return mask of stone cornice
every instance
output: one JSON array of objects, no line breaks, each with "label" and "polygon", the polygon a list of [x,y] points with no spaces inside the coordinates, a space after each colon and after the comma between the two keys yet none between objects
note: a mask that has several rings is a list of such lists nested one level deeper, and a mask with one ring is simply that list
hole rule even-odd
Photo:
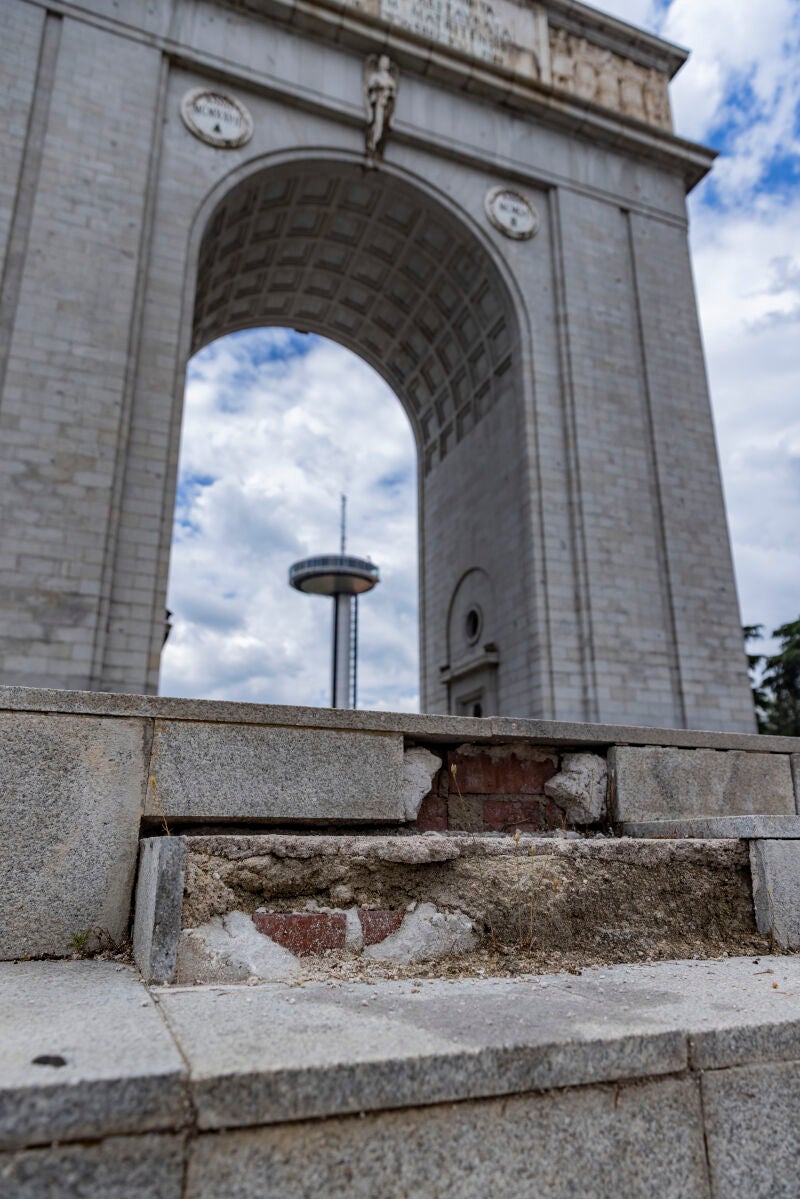
[{"label": "stone cornice", "polygon": [[[473,95],[596,143],[665,167],[683,177],[689,191],[707,175],[718,153],[712,149],[550,87],[549,83],[524,77],[496,65],[478,62],[455,49],[429,42],[377,18],[354,14],[339,0],[218,0],[219,5],[258,15],[301,33],[364,54],[383,49],[397,61],[402,69],[437,84]],[[78,7],[69,0],[26,0],[31,4],[82,20],[160,49],[175,62],[234,84],[245,79],[249,86],[266,87],[273,94],[278,91],[275,76],[239,67],[233,72],[224,58],[213,58],[169,37],[147,32]],[[548,11],[558,7],[563,17],[587,13],[597,22],[627,32],[628,38],[671,49],[681,55],[682,51],[570,0],[548,0]],[[416,141],[415,133],[398,117],[394,136]],[[302,102],[309,108],[328,110],[318,92],[313,102],[309,94]],[[285,94],[299,99],[297,88],[287,84]],[[344,119],[349,117],[340,101],[337,108]]]},{"label": "stone cornice", "polygon": [[600,12],[575,0],[543,0],[550,25],[556,28],[565,28],[576,35],[590,37],[592,41],[647,67],[654,67],[663,71],[672,79],[689,58],[690,51],[611,16]]},{"label": "stone cornice", "polygon": [[[432,42],[379,17],[355,11],[348,0],[216,0],[222,5],[257,14],[364,54],[378,50],[389,54],[402,69],[458,91],[470,93],[522,114],[526,112],[545,123],[576,133],[587,139],[634,156],[654,161],[683,176],[688,192],[707,175],[718,152],[648,124],[553,88],[548,81],[526,77],[499,65],[481,62],[445,44]],[[687,56],[688,52],[571,0],[547,0],[547,12],[558,10],[559,27],[566,27],[566,20],[593,20],[593,30],[615,36],[615,53],[622,48],[633,59],[634,42],[638,47],[639,62],[643,53],[662,54],[661,67],[666,71],[666,56],[671,55],[670,68],[673,75]],[[399,119],[395,130],[403,128]]]}]

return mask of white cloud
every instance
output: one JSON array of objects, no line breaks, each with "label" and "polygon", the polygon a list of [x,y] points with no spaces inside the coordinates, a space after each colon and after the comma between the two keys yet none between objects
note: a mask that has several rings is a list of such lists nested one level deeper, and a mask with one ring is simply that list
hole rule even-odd
[{"label": "white cloud", "polygon": [[800,613],[800,420],[800,206],[800,194],[791,200],[773,198],[754,205],[749,213],[739,211],[721,220],[713,210],[698,208],[693,233],[695,261],[730,523],[744,623],[764,623],[770,630]]},{"label": "white cloud", "polygon": [[289,565],[298,558],[339,548],[339,493],[348,492],[350,504],[350,546],[355,553],[372,554],[381,567],[382,584],[360,602],[360,705],[414,710],[418,706],[416,586],[416,503],[415,452],[409,424],[396,398],[373,370],[353,355],[332,343],[271,330],[225,338],[196,357],[190,370],[181,454],[181,479],[168,602],[175,615],[173,631],[162,658],[162,693],[289,703],[329,704],[331,602],[291,591],[286,580]]}]

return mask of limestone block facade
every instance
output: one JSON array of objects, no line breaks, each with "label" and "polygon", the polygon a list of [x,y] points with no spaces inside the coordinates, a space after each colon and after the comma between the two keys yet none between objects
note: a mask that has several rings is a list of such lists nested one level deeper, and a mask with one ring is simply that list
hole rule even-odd
[{"label": "limestone block facade", "polygon": [[[424,710],[749,731],[753,721],[686,234],[685,195],[710,167],[714,155],[672,134],[666,85],[686,56],[675,48],[570,0],[452,4],[449,0],[316,0],[81,0],[1,0],[0,5],[0,680],[5,683],[148,693],[157,692],[186,361],[213,338],[252,325],[287,325],[331,336],[359,353],[385,376],[409,415],[419,452],[422,702]],[[372,54],[388,55],[400,81],[382,161],[365,161],[364,63]],[[241,137],[214,131],[215,112],[233,128],[237,106],[246,116]],[[528,213],[535,236],[518,236],[506,211]]]}]

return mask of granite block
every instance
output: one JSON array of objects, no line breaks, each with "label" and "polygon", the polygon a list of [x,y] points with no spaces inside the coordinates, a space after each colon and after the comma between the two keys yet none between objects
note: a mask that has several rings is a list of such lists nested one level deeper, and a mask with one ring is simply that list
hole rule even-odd
[{"label": "granite block", "polygon": [[223,1194],[242,1199],[352,1199],[406,1199],[410,1196],[435,1196],[439,1199],[480,1199],[502,1195],[504,1199],[559,1199],[578,1195],[592,1199],[653,1199],[708,1199],[708,1190],[698,1089],[695,1080],[665,1079],[639,1086],[596,1086],[567,1092],[480,1101],[283,1126],[199,1137],[190,1150],[187,1190],[190,1199],[214,1199]]},{"label": "granite block", "polygon": [[756,922],[759,931],[771,935],[776,945],[782,949],[800,949],[800,841],[755,840],[751,843],[750,854]]},{"label": "granite block", "polygon": [[710,1072],[702,1077],[703,1104],[713,1199],[726,1199],[730,1196],[745,1196],[749,1199],[796,1199],[800,1189],[800,1119],[800,1064],[795,1061],[769,1065],[755,1065]]},{"label": "granite block", "polygon": [[403,742],[401,735],[268,726],[156,721],[146,805],[146,814],[169,819],[196,820],[402,822],[405,816],[402,790]]},{"label": "granite block", "polygon": [[168,983],[174,980],[182,910],[186,845],[184,837],[165,837],[143,839],[141,843],[133,935],[133,952],[136,963],[146,981]]},{"label": "granite block", "polygon": [[140,818],[143,806],[150,727],[145,719],[0,712],[0,825],[4,830],[0,843],[0,958],[40,955],[67,955],[74,951],[73,938],[83,938],[95,928],[116,943],[123,940],[128,930]]},{"label": "granite block", "polygon": [[182,1199],[183,1139],[178,1136],[147,1134],[139,1137],[111,1137],[95,1144],[55,1145],[0,1155],[0,1199]]},{"label": "granite block", "polygon": [[0,1149],[15,1149],[48,1142],[99,1138],[110,1135],[180,1128],[187,1120],[184,1066],[158,1008],[132,968],[114,962],[96,961],[46,962],[0,963]]},{"label": "granite block", "polygon": [[612,818],[618,822],[642,822],[664,819],[756,815],[796,815],[789,755],[738,751],[684,750],[669,748],[614,746],[609,754]]}]

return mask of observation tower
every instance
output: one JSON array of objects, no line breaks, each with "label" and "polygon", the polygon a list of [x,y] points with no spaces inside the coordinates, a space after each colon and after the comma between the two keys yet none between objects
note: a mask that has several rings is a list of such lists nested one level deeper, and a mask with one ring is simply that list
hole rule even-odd
[{"label": "observation tower", "polygon": [[378,567],[368,559],[363,559],[346,554],[346,496],[342,496],[340,553],[309,558],[294,563],[289,570],[289,582],[292,587],[304,593],[332,597],[334,602],[333,610],[331,707],[336,708],[355,708],[357,704],[358,608],[358,596],[374,588],[380,580]]}]

